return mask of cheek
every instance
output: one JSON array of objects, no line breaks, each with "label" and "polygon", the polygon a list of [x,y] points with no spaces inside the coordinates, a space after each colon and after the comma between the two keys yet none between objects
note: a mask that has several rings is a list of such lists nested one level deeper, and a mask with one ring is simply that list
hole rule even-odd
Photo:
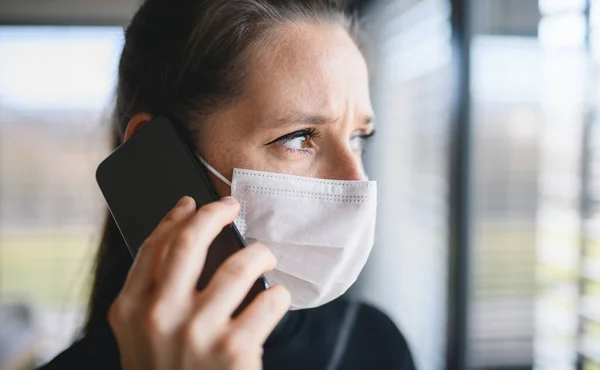
[{"label": "cheek", "polygon": [[[234,168],[259,170],[264,171],[269,171],[269,166],[265,152],[265,148],[261,145],[253,142],[250,138],[246,138],[239,134],[216,136],[208,145],[207,160],[216,170],[228,179],[232,181],[233,171]],[[210,176],[220,197],[230,195],[230,187],[215,176]]]},{"label": "cheek", "polygon": [[211,173],[209,176],[215,190],[220,198],[231,195],[231,188]]}]

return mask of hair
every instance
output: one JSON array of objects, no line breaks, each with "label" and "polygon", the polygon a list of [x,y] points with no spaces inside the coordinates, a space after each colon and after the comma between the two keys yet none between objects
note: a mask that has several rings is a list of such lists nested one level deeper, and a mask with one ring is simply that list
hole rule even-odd
[{"label": "hair", "polygon": [[[121,144],[128,122],[136,113],[147,112],[154,116],[164,115],[183,123],[191,134],[198,135],[203,118],[231,104],[243,96],[248,61],[278,26],[296,22],[329,23],[343,26],[360,46],[356,17],[346,15],[341,3],[331,0],[146,0],[137,12],[125,32],[125,42],[119,64],[113,127],[113,148]],[[121,290],[132,262],[132,258],[111,216],[107,214],[104,229],[95,261],[93,283],[83,335],[108,327],[107,315],[109,308]]]}]

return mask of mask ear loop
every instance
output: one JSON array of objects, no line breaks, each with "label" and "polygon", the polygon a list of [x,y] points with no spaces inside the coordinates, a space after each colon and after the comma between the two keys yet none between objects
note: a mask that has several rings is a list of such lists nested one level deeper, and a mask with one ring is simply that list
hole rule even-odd
[{"label": "mask ear loop", "polygon": [[197,154],[197,156],[203,165],[212,173],[218,178],[229,186],[231,187],[232,183],[226,178],[217,171],[204,160],[201,156]]}]

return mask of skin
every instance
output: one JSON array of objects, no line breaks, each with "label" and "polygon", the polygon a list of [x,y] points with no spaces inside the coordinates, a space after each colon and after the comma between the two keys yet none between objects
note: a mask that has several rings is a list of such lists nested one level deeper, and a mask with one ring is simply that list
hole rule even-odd
[{"label": "skin", "polygon": [[[195,210],[194,200],[186,197],[166,216],[142,247],[122,291],[109,311],[109,321],[117,339],[124,369],[261,369],[262,344],[289,307],[290,295],[282,286],[276,286],[262,293],[236,318],[230,318],[257,277],[275,267],[277,261],[266,247],[255,244],[234,254],[217,271],[207,288],[200,292],[195,290],[196,279],[200,275],[208,247],[220,230],[237,216],[239,204],[231,197],[228,185],[213,177],[213,183],[222,200]],[[372,111],[369,94],[367,68],[361,53],[345,30],[339,26],[299,23],[279,27],[251,58],[244,96],[226,109],[207,118],[199,129],[196,145],[203,157],[222,174],[231,180],[233,167],[329,179],[360,180],[365,178],[361,157],[363,137],[373,132]],[[132,118],[124,135],[127,140],[153,117],[140,112]],[[288,135],[299,130],[314,130],[317,135],[292,137]],[[287,134],[287,140],[276,140]]]}]

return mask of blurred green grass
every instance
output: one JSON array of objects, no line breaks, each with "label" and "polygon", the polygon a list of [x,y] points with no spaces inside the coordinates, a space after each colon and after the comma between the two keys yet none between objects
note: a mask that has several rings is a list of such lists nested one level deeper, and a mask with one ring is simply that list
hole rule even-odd
[{"label": "blurred green grass", "polygon": [[[4,231],[0,232],[0,298],[5,301],[24,301],[48,308],[59,309],[86,305],[91,279],[91,268],[98,242],[97,234],[100,230],[82,229],[80,230],[48,230]],[[575,280],[579,277],[575,266],[566,267],[536,262],[535,247],[535,235],[531,230],[521,231],[491,228],[487,228],[485,238],[478,240],[481,250],[487,251],[478,258],[478,269],[482,272],[474,283],[481,292],[492,294],[532,294],[536,292],[543,295],[549,292],[542,287]],[[511,255],[523,247],[530,250],[530,254],[520,255],[525,259],[516,264]],[[600,243],[591,245],[597,249]]]},{"label": "blurred green grass", "polygon": [[0,296],[4,301],[13,302],[28,302],[45,307],[59,309],[85,306],[91,280],[90,270],[97,245],[93,230],[61,231],[54,230],[42,231],[35,231],[13,231],[0,233]]}]

